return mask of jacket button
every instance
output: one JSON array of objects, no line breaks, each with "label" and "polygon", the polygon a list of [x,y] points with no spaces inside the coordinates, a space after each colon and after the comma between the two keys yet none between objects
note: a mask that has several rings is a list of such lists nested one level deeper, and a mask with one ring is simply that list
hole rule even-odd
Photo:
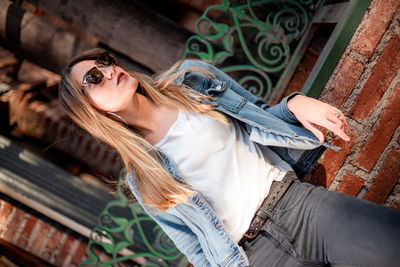
[{"label": "jacket button", "polygon": [[222,88],[220,85],[216,86],[215,90],[216,89],[217,90],[221,90]]}]

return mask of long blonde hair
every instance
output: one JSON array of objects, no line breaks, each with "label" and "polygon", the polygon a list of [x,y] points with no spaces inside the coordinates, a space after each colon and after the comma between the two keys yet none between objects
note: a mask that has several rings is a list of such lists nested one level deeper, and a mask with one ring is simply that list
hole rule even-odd
[{"label": "long blonde hair", "polygon": [[[186,202],[189,196],[193,195],[193,190],[187,185],[177,182],[161,163],[158,151],[139,134],[118,122],[111,119],[91,106],[81,92],[81,86],[70,75],[72,67],[79,62],[86,60],[94,60],[106,50],[100,49],[92,49],[73,59],[70,63],[62,72],[59,87],[59,94],[60,102],[74,122],[96,138],[105,142],[116,149],[119,153],[125,167],[125,186],[127,187],[127,176],[134,169],[136,176],[137,189],[146,205],[150,205],[160,210],[165,210],[178,204]],[[199,102],[204,98],[212,99],[212,97],[201,94],[183,85],[173,83],[179,76],[188,71],[197,71],[212,76],[207,70],[195,67],[178,70],[182,61],[178,61],[167,71],[154,76],[147,75],[129,70],[125,70],[137,80],[145,95],[157,105],[199,113],[207,114],[222,122],[226,122],[225,116],[214,110],[211,105]]]}]

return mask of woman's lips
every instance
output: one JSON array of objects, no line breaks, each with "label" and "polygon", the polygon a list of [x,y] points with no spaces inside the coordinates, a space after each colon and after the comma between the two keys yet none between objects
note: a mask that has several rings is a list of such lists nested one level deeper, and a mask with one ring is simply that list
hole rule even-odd
[{"label": "woman's lips", "polygon": [[121,71],[118,75],[117,80],[117,85],[124,79],[124,75],[126,75],[122,72]]}]

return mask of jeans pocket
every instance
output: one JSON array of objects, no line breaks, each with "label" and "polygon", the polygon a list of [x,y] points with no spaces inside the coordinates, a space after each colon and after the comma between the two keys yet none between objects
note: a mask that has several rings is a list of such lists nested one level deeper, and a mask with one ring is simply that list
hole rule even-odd
[{"label": "jeans pocket", "polygon": [[300,182],[299,180],[295,180],[291,186],[290,186],[282,197],[277,204],[273,211],[274,216],[277,216],[287,211],[293,210],[293,209],[305,200],[305,199],[315,187],[315,186],[308,183]]},{"label": "jeans pocket", "polygon": [[292,264],[278,265],[281,266],[326,266],[326,261],[319,259],[314,259],[306,254],[304,252],[304,248],[298,242],[296,234],[290,229],[284,227],[275,222],[270,221],[264,225],[262,229],[262,238],[261,238],[255,242],[263,242],[263,238],[269,237],[270,241],[274,243],[274,247],[283,251],[293,259]]}]

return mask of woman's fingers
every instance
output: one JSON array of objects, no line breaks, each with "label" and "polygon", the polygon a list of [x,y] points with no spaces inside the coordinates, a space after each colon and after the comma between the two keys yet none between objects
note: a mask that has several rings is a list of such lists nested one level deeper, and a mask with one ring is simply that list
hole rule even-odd
[{"label": "woman's fingers", "polygon": [[318,124],[333,132],[336,135],[340,137],[346,141],[348,141],[351,139],[347,135],[344,130],[344,125],[343,121],[339,119],[334,117],[335,116],[329,116],[328,114],[328,116],[325,120],[323,119],[320,120]]},{"label": "woman's fingers", "polygon": [[302,123],[303,123],[304,127],[308,129],[313,132],[313,133],[320,141],[324,140],[324,136],[322,132],[318,130],[317,126],[321,126],[329,130],[341,138],[346,141],[350,141],[350,137],[345,133],[345,127],[348,123],[339,118],[335,115],[330,113],[325,113],[329,115],[327,115],[318,117],[313,117],[313,120],[303,119]]},{"label": "woman's fingers", "polygon": [[326,103],[324,103],[315,99],[301,95],[298,95],[289,100],[287,104],[290,111],[295,114],[295,115],[303,125],[304,127],[308,129],[322,142],[324,141],[324,136],[322,132],[316,126],[321,126],[333,132],[334,134],[347,141],[351,138],[345,133],[344,128],[348,125],[345,117],[342,112],[338,109]]},{"label": "woman's fingers", "polygon": [[304,127],[312,132],[318,139],[321,143],[323,143],[325,138],[324,134],[320,131],[314,123],[311,123],[307,121],[305,121],[302,123]]},{"label": "woman's fingers", "polygon": [[346,141],[350,141],[350,137],[346,134],[344,130],[343,130],[344,129],[343,127],[339,129],[339,130],[335,132],[333,132],[344,140]]},{"label": "woman's fingers", "polygon": [[346,125],[347,127],[348,125],[345,117],[339,109],[339,111],[335,111],[335,113],[333,114],[328,115],[328,120],[333,123],[335,124],[331,126],[332,128],[330,129],[332,132],[346,141],[350,141],[350,137],[346,134],[344,130]]}]

